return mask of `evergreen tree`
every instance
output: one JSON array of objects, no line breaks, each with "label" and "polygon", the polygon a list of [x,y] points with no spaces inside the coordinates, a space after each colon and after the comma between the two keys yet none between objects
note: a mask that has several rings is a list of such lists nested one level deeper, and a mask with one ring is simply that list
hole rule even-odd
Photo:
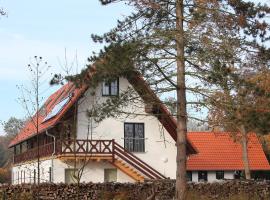
[{"label": "evergreen tree", "polygon": [[260,71],[245,72],[244,74],[236,76],[237,71],[235,68],[232,73],[227,73],[229,67],[218,65],[217,69],[214,73],[213,76],[218,76],[217,72],[222,79],[216,79],[215,81],[219,86],[216,92],[213,93],[210,102],[210,107],[209,120],[211,125],[221,127],[225,130],[230,132],[236,141],[240,142],[242,147],[242,154],[245,171],[245,177],[250,180],[251,176],[248,157],[248,133],[252,132],[263,135],[269,133],[270,127],[270,78],[270,70],[268,66],[264,69],[260,68]]},{"label": "evergreen tree", "polygon": [[[262,64],[262,52],[267,50],[262,44],[269,39],[269,25],[263,20],[270,12],[270,8],[264,5],[239,0],[130,0],[126,1],[134,8],[134,12],[123,20],[119,21],[117,27],[101,36],[97,35],[91,35],[94,41],[108,44],[100,53],[89,58],[90,63],[88,67],[96,72],[90,82],[93,87],[97,81],[123,76],[130,79],[138,72],[147,82],[157,95],[169,95],[175,92],[177,103],[177,150],[176,199],[185,199],[186,193],[186,176],[187,110],[187,94],[193,94],[199,99],[191,104],[197,108],[204,106],[208,107],[207,100],[216,88],[216,80],[224,77],[213,76],[217,62],[226,65],[234,64],[234,68],[240,71],[245,68],[253,69]],[[119,108],[128,102],[129,92],[124,93],[118,97],[107,101],[106,109],[98,111],[105,111],[101,118],[109,116]],[[79,76],[69,77],[73,81],[83,81],[89,70],[84,70]],[[114,0],[99,0],[104,5],[120,1]],[[150,105],[154,108],[158,108],[160,102],[153,101]],[[135,99],[131,94],[129,99]],[[149,96],[146,100],[151,101]]]},{"label": "evergreen tree", "polygon": [[6,122],[2,122],[3,128],[4,126],[5,135],[0,137],[0,167],[4,167],[7,166],[11,163],[12,159],[12,150],[8,149],[8,146],[11,140],[15,137],[22,127],[24,122],[23,120],[15,118],[16,117],[10,117],[10,119]]},{"label": "evergreen tree", "polygon": [[7,137],[12,138],[16,136],[23,127],[24,123],[24,120],[15,118],[16,117],[10,117],[10,119],[8,121],[3,123],[4,129],[5,132]]}]

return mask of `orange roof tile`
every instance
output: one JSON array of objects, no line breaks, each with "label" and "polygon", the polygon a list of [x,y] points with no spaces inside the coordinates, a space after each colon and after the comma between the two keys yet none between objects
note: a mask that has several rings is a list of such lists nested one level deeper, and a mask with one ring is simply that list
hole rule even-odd
[{"label": "orange roof tile", "polygon": [[[192,143],[198,151],[198,154],[192,155],[189,158],[187,162],[187,170],[193,171],[194,170],[243,170],[244,168],[242,157],[242,151],[240,143],[234,142],[232,138],[229,133],[221,132],[223,133],[203,132],[188,132],[188,138]],[[249,134],[248,150],[248,154],[250,166],[250,170],[270,170],[270,166],[264,153],[261,145],[256,135],[254,134]]]},{"label": "orange roof tile", "polygon": [[[84,91],[85,91],[86,87],[76,88],[74,84],[72,83],[67,83],[49,97],[41,108],[39,112],[38,125],[39,123],[39,133],[43,132],[57,124],[57,123],[73,104],[81,95]],[[9,147],[11,147],[27,139],[36,135],[36,114],[32,117],[33,119],[34,120],[29,120],[25,125],[24,127],[14,139],[10,142]],[[45,121],[46,116],[52,111],[54,107],[64,99],[70,97],[70,99],[57,114],[53,117]]]}]

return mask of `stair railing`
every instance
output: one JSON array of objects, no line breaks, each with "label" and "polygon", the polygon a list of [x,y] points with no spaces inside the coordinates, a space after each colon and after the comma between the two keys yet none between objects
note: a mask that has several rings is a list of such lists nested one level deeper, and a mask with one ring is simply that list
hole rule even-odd
[{"label": "stair railing", "polygon": [[113,162],[116,158],[116,156],[120,158],[127,163],[138,170],[138,171],[142,173],[151,179],[165,179],[166,177],[162,174],[160,173],[156,170],[146,163],[130,152],[129,152],[120,145],[113,140]]}]

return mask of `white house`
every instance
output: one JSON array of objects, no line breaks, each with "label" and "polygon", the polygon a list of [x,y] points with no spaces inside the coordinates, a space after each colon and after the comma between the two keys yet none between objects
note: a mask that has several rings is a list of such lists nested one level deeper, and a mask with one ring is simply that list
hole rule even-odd
[{"label": "white house", "polygon": [[[12,184],[31,183],[36,183],[38,178],[37,158],[40,157],[40,182],[70,183],[75,181],[74,174],[81,174],[80,182],[102,182],[106,181],[129,182],[143,181],[147,179],[160,179],[169,178],[174,179],[176,175],[176,124],[175,120],[146,83],[139,74],[128,79],[120,78],[113,81],[100,83],[96,88],[84,86],[77,88],[71,82],[65,85],[49,97],[39,112],[38,135],[34,122],[29,121],[18,135],[10,144],[10,148],[14,148],[14,163],[12,169]],[[198,134],[190,133],[188,137],[187,151],[189,155],[188,164],[189,178],[196,182],[200,179],[212,181],[217,179],[204,177],[210,177],[218,171],[223,171],[223,178],[234,178],[233,174],[236,169],[232,168],[228,170],[220,168],[202,168],[210,160],[204,160],[205,156],[201,156],[200,151],[204,152],[200,142],[195,139],[202,138]],[[97,105],[107,100],[109,96],[117,96],[128,87],[133,87],[138,94],[140,98],[121,109],[124,112],[117,117],[108,117],[97,124],[87,113]],[[261,146],[256,145],[260,153],[260,161],[264,163],[256,169],[270,170],[269,165],[262,151]],[[214,143],[204,144],[206,149]],[[214,147],[213,151],[218,154],[219,149]],[[155,102],[149,105],[149,98]],[[126,115],[135,111],[136,115]]]}]

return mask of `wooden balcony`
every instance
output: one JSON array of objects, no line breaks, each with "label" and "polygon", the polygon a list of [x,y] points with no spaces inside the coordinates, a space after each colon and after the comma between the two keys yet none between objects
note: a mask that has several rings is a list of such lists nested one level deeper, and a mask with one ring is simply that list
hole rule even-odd
[{"label": "wooden balcony", "polygon": [[[113,156],[113,151],[114,153],[113,146],[114,140],[64,140],[56,142],[55,151],[55,155],[59,156],[60,157],[80,157],[84,156],[93,157],[99,157],[103,156],[112,158]],[[36,148],[30,149],[20,154],[16,155],[14,155],[14,162],[15,164],[27,161],[29,161],[37,159],[39,154],[40,159],[41,158],[48,157],[52,156],[52,155],[54,151],[54,143],[48,143],[50,144],[42,145],[38,148],[40,149]]]},{"label": "wooden balcony", "polygon": [[[144,176],[151,179],[160,179],[165,178],[164,176],[140,159],[132,153],[125,149],[120,145],[113,140],[63,140],[56,142],[55,148],[55,154],[57,158],[64,159],[75,159],[79,158],[84,159],[103,159],[108,161],[123,171],[128,174],[135,173],[130,169],[135,169],[139,173],[143,175],[137,176],[139,181],[144,180]],[[54,151],[54,143],[50,143],[39,147],[39,152],[37,148],[31,149],[23,153],[14,156],[14,163],[16,164],[37,159],[39,154],[40,159],[47,157],[49,159],[52,155]]]},{"label": "wooden balcony", "polygon": [[79,158],[86,159],[84,158],[91,159],[101,159],[108,160],[106,159],[112,160],[114,157],[114,140],[65,140],[61,142],[60,148],[58,148],[57,152],[59,156],[63,159],[81,159]]},{"label": "wooden balcony", "polygon": [[26,151],[17,155],[14,155],[14,164],[21,163],[21,162],[30,161],[38,158],[38,153],[39,151],[39,156],[40,158],[50,156],[52,155],[54,147],[54,144],[52,143],[48,143],[50,144],[43,145],[38,148],[40,149],[36,148],[29,149]]}]

